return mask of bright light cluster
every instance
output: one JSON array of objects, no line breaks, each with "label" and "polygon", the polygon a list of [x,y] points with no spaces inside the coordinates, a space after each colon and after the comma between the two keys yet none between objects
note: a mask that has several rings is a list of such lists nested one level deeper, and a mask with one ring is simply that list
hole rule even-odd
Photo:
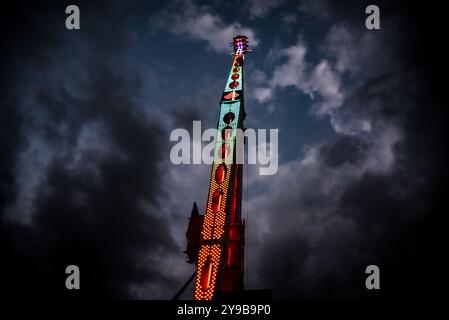
[{"label": "bright light cluster", "polygon": [[[195,287],[195,291],[194,296],[195,300],[212,300],[215,289],[217,274],[221,256],[221,248],[219,244],[213,245],[203,245],[199,252],[198,262],[197,267],[197,273]],[[212,265],[212,273],[210,279],[204,280],[203,277],[207,277],[207,274],[203,274],[203,270],[209,257]],[[206,290],[203,290],[202,281],[208,281],[208,284]]]},{"label": "bright light cluster", "polygon": [[252,50],[248,48],[248,40],[246,36],[237,36],[233,38],[233,42],[230,44],[233,46],[234,52],[248,53],[252,52]]},{"label": "bright light cluster", "polygon": [[[219,163],[214,163],[211,175],[210,184],[210,190],[208,198],[207,206],[203,224],[202,235],[203,240],[220,240],[222,235],[224,231],[225,217],[225,209],[229,185],[230,169],[230,165],[226,165],[226,171],[225,178],[221,184],[218,184],[215,178],[216,171]],[[216,213],[213,212],[212,207],[212,203],[213,193],[219,188],[221,188],[223,193],[221,201],[220,210]],[[212,227],[213,227],[214,231],[212,235]],[[214,222],[214,215],[215,217],[215,225]]]},{"label": "bright light cluster", "polygon": [[[241,54],[235,54],[234,56],[233,63],[231,69],[226,86],[224,91],[227,92],[238,90],[242,90],[242,66],[239,62],[245,57]],[[239,80],[241,81],[236,81]]]}]

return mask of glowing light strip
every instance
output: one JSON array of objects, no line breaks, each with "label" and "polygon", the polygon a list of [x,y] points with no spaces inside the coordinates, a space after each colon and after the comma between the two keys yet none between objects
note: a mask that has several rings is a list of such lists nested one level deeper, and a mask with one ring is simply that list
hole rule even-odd
[{"label": "glowing light strip", "polygon": [[[197,272],[194,297],[197,300],[212,300],[215,289],[217,274],[221,257],[221,249],[220,245],[216,244],[217,245],[203,245],[200,250],[198,259]],[[202,274],[206,261],[209,256],[211,256],[211,262],[213,267],[212,272],[210,283],[207,290],[203,290],[201,284],[202,278]]]},{"label": "glowing light strip", "polygon": [[[238,100],[234,103],[221,103],[219,125],[219,129],[216,141],[214,161],[211,172],[209,192],[201,235],[203,241],[214,240],[221,241],[224,234],[225,223],[226,219],[226,209],[228,201],[229,182],[231,178],[231,168],[235,150],[235,146],[236,130],[238,123],[240,112],[240,101]],[[216,285],[218,271],[220,266],[222,251],[220,244],[203,244],[199,251],[197,266],[197,272],[194,297],[197,300],[212,300]],[[239,66],[238,72],[232,72],[236,68],[235,63],[239,57],[243,58],[243,54],[235,54],[231,70],[224,92],[228,92],[232,91],[232,101],[235,97],[235,91],[243,89],[243,80],[242,76],[243,72],[243,65]],[[224,141],[221,136],[221,131],[228,125],[232,128],[231,133],[226,141],[229,146],[229,153],[224,161],[221,157],[221,146]],[[205,291],[202,287],[202,272],[209,256],[212,264],[212,273],[209,285]],[[213,212],[212,207],[213,193],[220,187],[223,193],[218,212]],[[217,167],[223,162],[226,166],[226,172],[224,181],[219,184],[215,179]],[[228,85],[235,80],[231,78],[233,74],[239,74],[239,85],[231,90]],[[230,125],[223,121],[224,115],[229,112],[234,113],[234,120]]]},{"label": "glowing light strip", "polygon": [[[238,54],[240,55],[235,54],[234,57],[233,61],[226,85],[224,91],[225,92],[229,92],[235,90],[242,90],[242,80],[243,80],[242,76],[243,70],[243,66],[239,66],[239,71],[235,73],[235,72],[232,71],[236,68],[235,65],[238,58],[244,58],[243,54]],[[239,76],[238,80],[239,84],[238,86],[232,89],[229,86],[230,82],[231,83],[235,81],[231,78],[233,74],[238,74]]]}]

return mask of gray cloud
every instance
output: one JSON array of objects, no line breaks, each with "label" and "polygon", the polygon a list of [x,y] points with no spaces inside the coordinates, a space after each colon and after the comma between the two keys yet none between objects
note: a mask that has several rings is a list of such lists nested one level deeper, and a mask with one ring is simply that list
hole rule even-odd
[{"label": "gray cloud", "polygon": [[[57,27],[58,20],[53,10],[44,11],[48,22],[41,27],[18,29],[24,36],[18,39],[33,48],[42,46],[46,52],[43,58],[30,52],[20,54],[13,63],[21,63],[21,69],[11,68],[17,81],[4,84],[10,93],[1,106],[20,112],[23,125],[15,129],[20,139],[15,140],[16,148],[4,145],[8,153],[1,155],[13,174],[7,185],[2,182],[3,189],[17,197],[9,197],[3,192],[1,229],[2,257],[2,273],[9,276],[3,283],[11,295],[20,295],[62,297],[129,298],[135,294],[133,288],[136,284],[157,283],[159,290],[147,293],[147,297],[164,297],[177,286],[176,280],[164,273],[158,261],[162,255],[179,254],[180,250],[170,234],[167,220],[149,209],[158,206],[159,197],[163,191],[160,187],[162,176],[157,168],[162,159],[161,150],[166,138],[165,129],[161,123],[151,119],[138,104],[139,89],[142,84],[139,74],[127,67],[126,74],[116,67],[126,65],[124,53],[132,40],[127,30],[133,16],[132,10],[124,11],[108,5],[101,11],[89,11],[89,5],[84,3],[84,26],[98,20],[103,22],[87,32],[76,34],[64,33],[64,29]],[[75,264],[81,268],[83,290],[74,293],[64,290],[65,266]],[[36,36],[46,39],[47,34],[52,40],[53,51],[48,51],[48,43],[39,41]],[[20,124],[11,113],[5,114],[5,121]],[[29,12],[22,13],[21,22],[33,20]],[[19,51],[22,42],[11,48]],[[112,50],[111,43],[119,46]],[[48,32],[47,28],[59,31]],[[71,53],[78,52],[76,57]]]},{"label": "gray cloud", "polygon": [[179,3],[174,3],[151,16],[149,22],[153,30],[165,29],[178,36],[198,41],[205,41],[211,49],[218,52],[227,53],[231,52],[229,44],[234,36],[238,34],[243,34],[247,36],[252,47],[256,47],[259,42],[258,36],[253,29],[244,26],[237,22],[226,24],[219,15],[214,12],[211,7],[203,5],[203,6],[198,5],[192,1],[187,1]]},{"label": "gray cloud", "polygon": [[[330,27],[323,52],[327,57],[326,64],[336,77],[345,97],[335,108],[327,111],[336,133],[336,137],[308,147],[303,156],[280,166],[278,174],[267,181],[262,178],[253,182],[253,188],[262,183],[268,188],[267,192],[249,200],[250,236],[248,241],[250,248],[249,264],[252,271],[249,282],[254,287],[273,288],[276,298],[371,298],[401,296],[417,296],[433,287],[438,276],[431,276],[432,280],[426,281],[434,267],[428,260],[434,252],[438,235],[430,236],[437,227],[433,220],[438,215],[431,212],[432,203],[437,199],[442,200],[436,191],[440,184],[437,173],[441,157],[447,160],[447,154],[442,152],[439,137],[428,147],[420,143],[436,135],[436,128],[430,129],[424,121],[418,125],[420,116],[427,118],[423,105],[438,103],[430,94],[430,87],[424,84],[428,72],[406,61],[410,51],[399,44],[400,34],[394,32],[367,35],[348,23]],[[273,81],[281,87],[293,86],[307,94],[308,73],[304,45],[297,44],[289,48],[287,62],[279,67]],[[382,271],[385,291],[378,294],[364,290],[365,267],[370,264],[378,264]],[[316,77],[323,86],[317,92],[324,97],[327,89],[332,87],[322,75]],[[397,16],[391,20],[385,19],[385,26],[398,28]],[[349,81],[341,81],[344,71],[352,77]],[[417,45],[416,39],[407,39],[410,47]],[[421,84],[419,88],[412,83],[418,79]]]},{"label": "gray cloud", "polygon": [[250,0],[248,3],[249,9],[248,7],[249,16],[253,18],[266,16],[271,10],[281,5],[283,1],[281,0]]}]

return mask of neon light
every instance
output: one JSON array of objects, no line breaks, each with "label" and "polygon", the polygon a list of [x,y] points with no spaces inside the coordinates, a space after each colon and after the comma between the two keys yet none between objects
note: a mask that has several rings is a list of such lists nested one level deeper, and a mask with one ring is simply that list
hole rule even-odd
[{"label": "neon light", "polygon": [[212,278],[213,263],[212,262],[210,254],[207,259],[207,261],[203,267],[202,282],[201,280],[202,286],[202,290],[205,291],[209,288]]},{"label": "neon light", "polygon": [[229,148],[230,150],[229,144],[225,143],[224,142],[221,146],[220,150],[221,154],[221,158],[224,160],[228,157],[229,153]]},{"label": "neon light", "polygon": [[226,165],[222,163],[217,167],[215,176],[216,180],[217,183],[220,184],[225,180],[226,172]]},{"label": "neon light", "polygon": [[212,211],[216,213],[217,212],[220,210],[222,198],[223,194],[221,189],[216,189],[213,194],[212,205]]},{"label": "neon light", "polygon": [[229,84],[229,88],[234,89],[238,87],[239,86],[239,82],[238,81],[234,81]]},{"label": "neon light", "polygon": [[227,265],[230,266],[231,266],[231,264],[232,258],[231,260],[232,254],[232,249],[230,245],[228,248],[228,258]]},{"label": "neon light", "polygon": [[234,100],[235,98],[239,97],[239,94],[234,91],[236,90],[232,91],[228,94],[224,96],[224,99],[228,100],[230,99]]}]

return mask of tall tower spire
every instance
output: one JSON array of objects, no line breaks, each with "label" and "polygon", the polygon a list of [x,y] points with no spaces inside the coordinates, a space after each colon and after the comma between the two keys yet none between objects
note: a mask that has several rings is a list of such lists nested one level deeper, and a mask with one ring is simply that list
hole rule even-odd
[{"label": "tall tower spire", "polygon": [[[197,252],[190,250],[188,254],[188,261],[196,260],[197,269],[195,283],[194,300],[212,300],[218,291],[238,291],[243,290],[244,256],[244,222],[241,217],[243,165],[236,163],[237,133],[237,128],[243,129],[243,123],[245,118],[243,77],[244,55],[252,51],[248,47],[247,36],[237,35],[231,44],[233,48],[233,59],[231,68],[224,91],[221,97],[214,160],[211,173],[208,197],[204,217],[200,220],[202,224],[200,237],[187,236],[192,248],[199,241]],[[189,228],[191,230],[200,228],[192,228],[191,224],[198,221],[191,218]]]}]

